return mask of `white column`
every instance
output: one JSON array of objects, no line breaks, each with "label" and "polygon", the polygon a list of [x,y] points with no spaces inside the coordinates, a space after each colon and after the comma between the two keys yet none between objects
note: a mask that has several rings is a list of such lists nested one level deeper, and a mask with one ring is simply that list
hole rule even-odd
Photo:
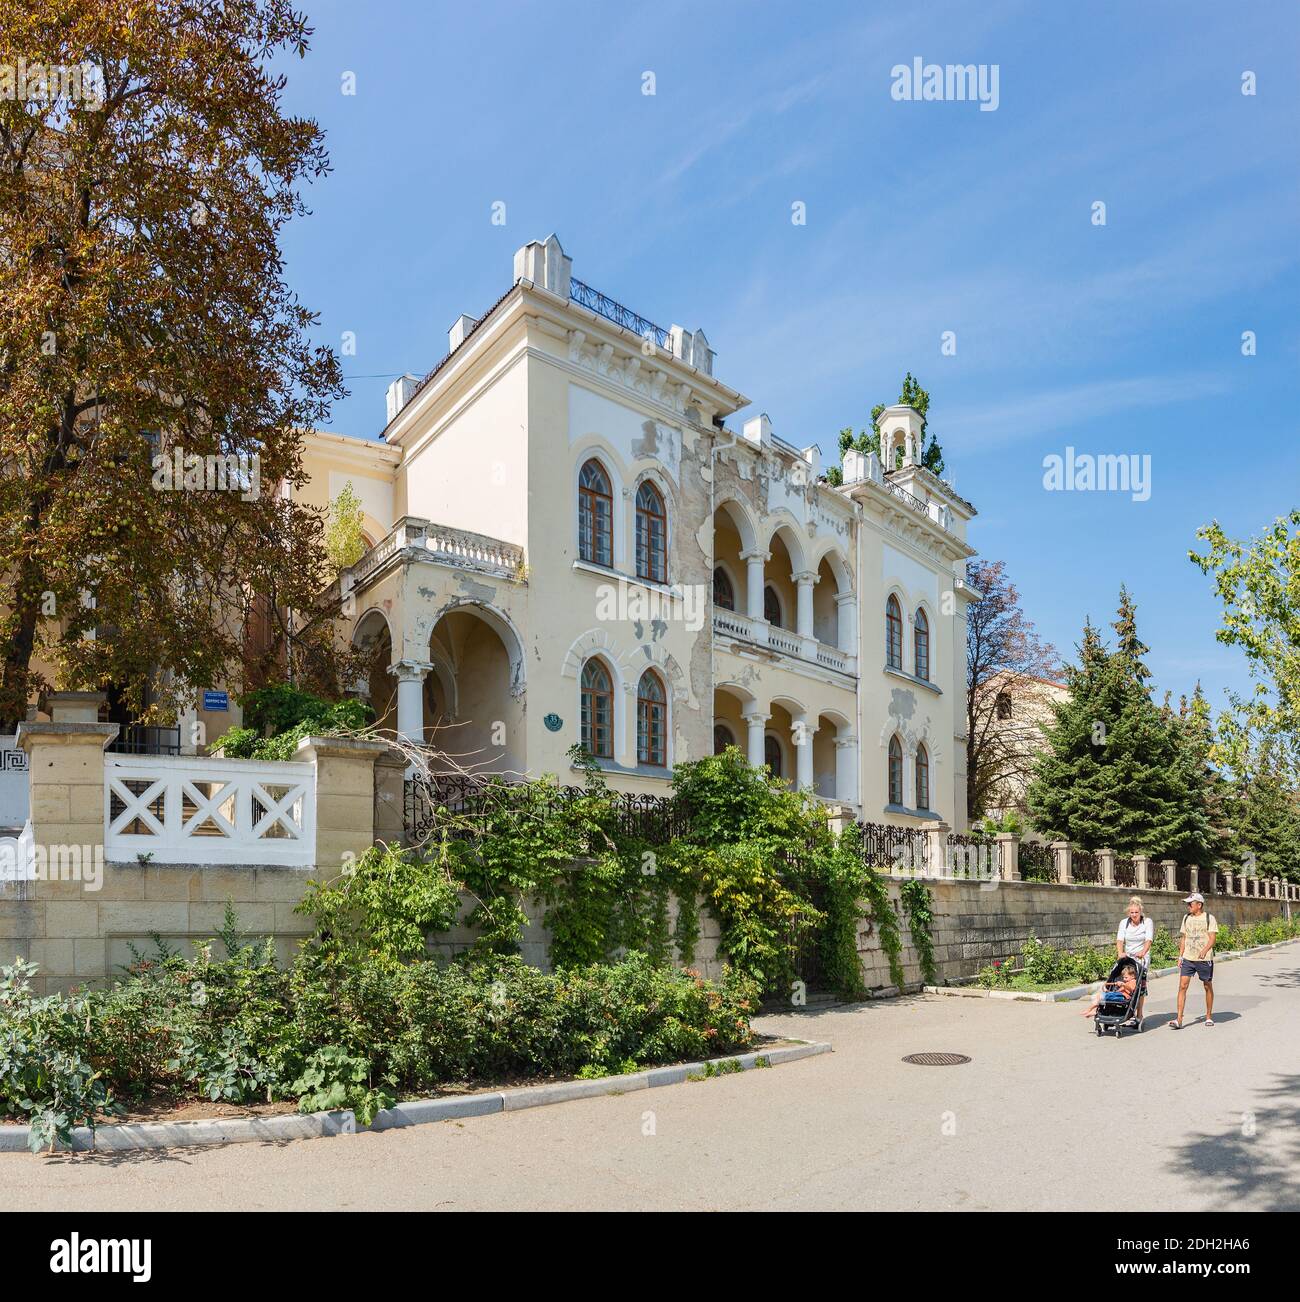
[{"label": "white column", "polygon": [[764,764],[764,727],[770,715],[755,710],[743,712],[743,717],[747,725],[747,752],[749,764],[757,769]]},{"label": "white column", "polygon": [[397,733],[413,745],[424,745],[424,731],[423,687],[425,676],[433,668],[432,663],[408,660],[403,660],[390,666],[389,671],[397,680]]},{"label": "white column", "polygon": [[817,728],[809,725],[806,720],[800,719],[793,722],[792,735],[796,756],[796,787],[801,790],[812,790],[814,786],[813,741]]},{"label": "white column", "polygon": [[856,736],[837,736],[835,743],[836,773],[836,799],[842,803],[856,806],[861,803],[861,794],[858,788],[858,745]]},{"label": "white column", "polygon": [[806,571],[793,574],[797,587],[797,602],[796,631],[800,637],[815,638],[813,602],[813,589],[818,580],[818,576],[815,572]]},{"label": "white column", "polygon": [[856,598],[853,593],[840,593],[836,598],[838,620],[837,629],[837,637],[838,647],[847,655],[856,657],[858,638],[858,615]]},{"label": "white column", "polygon": [[764,568],[770,554],[764,551],[742,552],[742,558],[746,563],[746,612],[749,618],[755,622],[752,632],[757,641],[767,643],[767,627],[764,617]]}]

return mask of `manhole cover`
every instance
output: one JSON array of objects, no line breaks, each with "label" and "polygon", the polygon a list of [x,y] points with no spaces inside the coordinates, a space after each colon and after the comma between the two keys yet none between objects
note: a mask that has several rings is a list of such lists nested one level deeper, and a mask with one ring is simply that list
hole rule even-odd
[{"label": "manhole cover", "polygon": [[935,1052],[907,1055],[902,1059],[905,1063],[928,1066],[947,1066],[962,1065],[970,1062],[971,1058],[963,1054]]}]

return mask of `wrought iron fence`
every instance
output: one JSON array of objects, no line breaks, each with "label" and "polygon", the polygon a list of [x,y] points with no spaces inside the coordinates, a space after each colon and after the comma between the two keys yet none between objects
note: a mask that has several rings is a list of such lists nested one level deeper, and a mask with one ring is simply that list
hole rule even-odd
[{"label": "wrought iron fence", "polygon": [[[408,778],[404,785],[404,822],[407,839],[419,843],[438,833],[454,840],[474,840],[486,834],[496,818],[546,821],[588,794],[584,787],[566,786],[543,789],[538,785],[460,774]],[[681,801],[669,796],[609,792],[607,808],[614,832],[652,844],[664,845],[689,830],[689,812]]]},{"label": "wrought iron fence", "polygon": [[863,861],[867,866],[887,871],[895,867],[920,871],[929,866],[929,838],[923,829],[860,821],[857,825],[861,832]]},{"label": "wrought iron fence", "polygon": [[947,862],[944,870],[953,877],[986,880],[999,876],[996,840],[991,836],[979,831],[966,834],[950,832],[947,837]]},{"label": "wrought iron fence", "polygon": [[1176,889],[1180,892],[1188,894],[1191,890],[1191,865],[1176,865],[1174,877]]},{"label": "wrought iron fence", "polygon": [[652,338],[659,346],[671,351],[669,332],[578,279],[571,277],[570,286],[570,299],[644,338]]},{"label": "wrought iron fence", "polygon": [[1019,869],[1022,880],[1045,882],[1053,882],[1057,880],[1054,856],[1048,845],[1042,842],[1025,840],[1021,842],[1019,849]]},{"label": "wrought iron fence", "polygon": [[1099,857],[1096,853],[1075,848],[1072,859],[1072,878],[1075,882],[1099,884],[1102,879],[1101,866]]},{"label": "wrought iron fence", "polygon": [[119,734],[106,748],[110,753],[145,755],[180,755],[180,725],[170,726],[129,724],[120,726]]},{"label": "wrought iron fence", "polygon": [[1114,879],[1116,885],[1131,888],[1137,888],[1137,869],[1135,860],[1127,856],[1116,856],[1114,863]]}]

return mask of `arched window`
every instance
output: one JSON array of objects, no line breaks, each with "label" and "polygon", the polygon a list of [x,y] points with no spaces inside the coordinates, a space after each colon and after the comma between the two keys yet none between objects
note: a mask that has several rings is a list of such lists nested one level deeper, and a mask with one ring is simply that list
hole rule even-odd
[{"label": "arched window", "polygon": [[1006,721],[1012,719],[1012,697],[1008,691],[1000,691],[995,698],[996,718],[1000,721]]},{"label": "arched window", "polygon": [[888,751],[888,804],[900,807],[903,803],[903,761],[901,744],[896,736],[890,739]]},{"label": "arched window", "polygon": [[772,775],[778,778],[782,776],[782,750],[779,742],[774,736],[768,735],[764,741],[764,762],[771,771]]},{"label": "arched window", "polygon": [[735,600],[734,589],[730,579],[725,570],[720,566],[714,569],[713,580],[713,603],[724,610],[735,611]]},{"label": "arched window", "polygon": [[927,617],[923,609],[918,608],[915,618],[914,635],[914,643],[915,677],[928,681],[930,676],[930,637]]},{"label": "arched window", "polygon": [[778,594],[773,586],[767,585],[764,590],[764,618],[771,625],[775,627],[783,627],[781,603]]},{"label": "arched window", "polygon": [[654,671],[648,670],[642,674],[638,687],[637,720],[637,763],[661,767],[666,766],[666,728],[667,720],[666,697],[662,681]]},{"label": "arched window", "polygon": [[916,758],[916,808],[920,810],[926,810],[930,809],[929,800],[929,766],[928,755],[925,745],[918,746]]},{"label": "arched window", "polygon": [[888,667],[902,670],[903,625],[901,608],[896,596],[891,594],[886,603],[886,657]]},{"label": "arched window", "polygon": [[714,755],[719,755],[732,746],[736,744],[735,738],[730,729],[727,725],[719,723],[714,725],[713,736]]},{"label": "arched window", "polygon": [[613,693],[609,672],[600,660],[592,659],[584,667],[581,680],[581,741],[586,750],[593,756],[613,759]]},{"label": "arched window", "polygon": [[666,513],[663,498],[653,483],[645,480],[638,490],[636,498],[636,553],[637,577],[651,581],[666,583]]},{"label": "arched window", "polygon": [[586,462],[582,468],[579,481],[579,539],[581,560],[605,566],[612,566],[612,495],[609,478],[602,465],[595,458]]}]

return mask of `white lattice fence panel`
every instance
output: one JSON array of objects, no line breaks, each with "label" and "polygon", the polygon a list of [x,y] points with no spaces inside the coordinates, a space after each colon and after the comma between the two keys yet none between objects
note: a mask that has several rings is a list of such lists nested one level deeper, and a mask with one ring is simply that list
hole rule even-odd
[{"label": "white lattice fence panel", "polygon": [[314,767],[310,764],[193,757],[106,755],[105,760],[105,856],[112,861],[131,860],[144,853],[159,863],[312,865],[315,851]]}]

